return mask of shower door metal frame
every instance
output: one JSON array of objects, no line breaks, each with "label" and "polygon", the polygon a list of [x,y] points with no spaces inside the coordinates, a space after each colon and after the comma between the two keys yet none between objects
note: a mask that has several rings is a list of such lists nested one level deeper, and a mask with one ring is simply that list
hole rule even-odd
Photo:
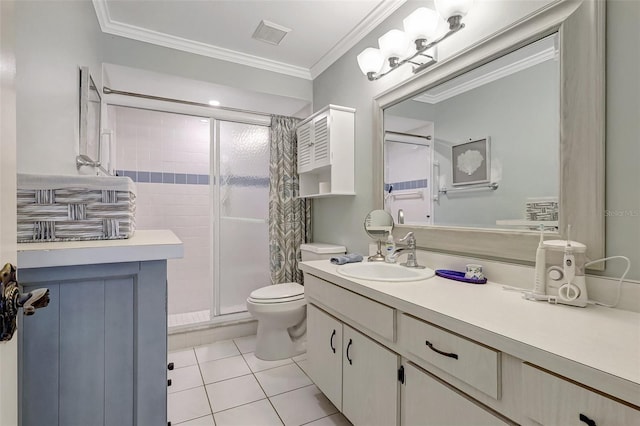
[{"label": "shower door metal frame", "polygon": [[[211,218],[213,222],[211,235],[212,247],[212,256],[211,269],[216,268],[209,273],[212,280],[212,297],[209,313],[209,322],[219,322],[215,319],[222,317],[220,313],[219,292],[219,243],[215,238],[219,233],[219,183],[218,169],[216,165],[215,174],[213,168],[219,156],[219,143],[217,143],[219,134],[219,122],[224,121],[233,122],[270,127],[271,119],[269,115],[262,113],[230,109],[223,109],[192,104],[172,102],[155,97],[144,97],[128,96],[122,93],[105,94],[105,105],[110,105],[142,109],[201,117],[210,121],[210,198]],[[247,316],[247,313],[227,314],[225,317]]]}]

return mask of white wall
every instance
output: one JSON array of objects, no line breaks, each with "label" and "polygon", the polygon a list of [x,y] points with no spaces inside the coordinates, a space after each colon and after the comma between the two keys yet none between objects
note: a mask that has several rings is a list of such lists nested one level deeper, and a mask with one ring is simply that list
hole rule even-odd
[{"label": "white wall", "polygon": [[[640,61],[640,28],[635,23],[640,15],[640,2],[621,0],[609,0],[607,4],[607,146],[607,208],[622,215],[607,218],[607,255],[624,254],[632,258],[633,266],[629,277],[640,280],[640,192],[636,189],[640,178],[640,168],[637,164],[640,153],[638,138],[640,127],[638,117],[640,93],[639,87]],[[430,1],[410,1],[401,8],[314,80],[314,111],[330,103],[356,108],[356,197],[314,199],[313,233],[316,240],[345,244],[351,251],[367,252],[368,237],[361,231],[364,218],[373,207],[373,189],[371,185],[374,167],[380,167],[372,164],[373,117],[372,98],[407,78],[411,72],[399,70],[376,82],[369,82],[359,70],[355,57],[365,48],[376,45],[378,37],[393,28],[401,28],[401,20],[419,6],[432,6]],[[473,43],[541,8],[551,1],[508,1],[504,0],[482,1],[478,0],[466,20],[467,28],[444,42],[439,55],[441,59],[466,45]],[[621,273],[622,267],[613,264],[605,270],[605,275],[615,276]]]},{"label": "white wall", "polygon": [[17,142],[17,161],[18,173],[76,174],[75,158],[79,150],[78,140],[79,128],[79,66],[88,66],[97,85],[101,85],[101,63],[98,47],[101,35],[95,13],[91,14],[92,6],[90,2],[68,1],[18,1],[16,5],[16,38]]}]

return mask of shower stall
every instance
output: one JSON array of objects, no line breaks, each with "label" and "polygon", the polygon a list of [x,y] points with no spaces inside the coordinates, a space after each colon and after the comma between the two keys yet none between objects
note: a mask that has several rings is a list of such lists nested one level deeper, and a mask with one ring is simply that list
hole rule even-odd
[{"label": "shower stall", "polygon": [[136,229],[170,229],[184,242],[184,258],[170,261],[168,265],[168,327],[183,327],[213,321],[227,315],[246,311],[245,301],[251,291],[269,283],[268,205],[269,195],[269,129],[265,116],[243,120],[219,119],[209,113],[205,116],[120,106],[108,105],[107,120],[112,131],[117,174],[131,177],[137,184]]}]

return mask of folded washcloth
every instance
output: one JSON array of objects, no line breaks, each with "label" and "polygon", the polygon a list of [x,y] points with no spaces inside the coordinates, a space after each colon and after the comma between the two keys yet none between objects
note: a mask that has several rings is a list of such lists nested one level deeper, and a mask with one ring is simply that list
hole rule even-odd
[{"label": "folded washcloth", "polygon": [[348,254],[330,258],[330,262],[333,264],[342,265],[348,263],[353,263],[360,262],[363,260],[363,256],[357,253],[352,253]]}]

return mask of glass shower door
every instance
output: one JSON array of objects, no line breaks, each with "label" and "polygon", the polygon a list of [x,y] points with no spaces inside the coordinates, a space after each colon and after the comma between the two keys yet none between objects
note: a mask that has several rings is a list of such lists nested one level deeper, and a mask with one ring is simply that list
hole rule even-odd
[{"label": "glass shower door", "polygon": [[215,247],[214,276],[216,281],[214,287],[214,316],[246,311],[246,299],[253,290],[270,284],[269,265],[268,215],[269,195],[269,128],[264,126],[224,121],[216,121],[216,146],[214,198],[217,209],[215,224]]}]

